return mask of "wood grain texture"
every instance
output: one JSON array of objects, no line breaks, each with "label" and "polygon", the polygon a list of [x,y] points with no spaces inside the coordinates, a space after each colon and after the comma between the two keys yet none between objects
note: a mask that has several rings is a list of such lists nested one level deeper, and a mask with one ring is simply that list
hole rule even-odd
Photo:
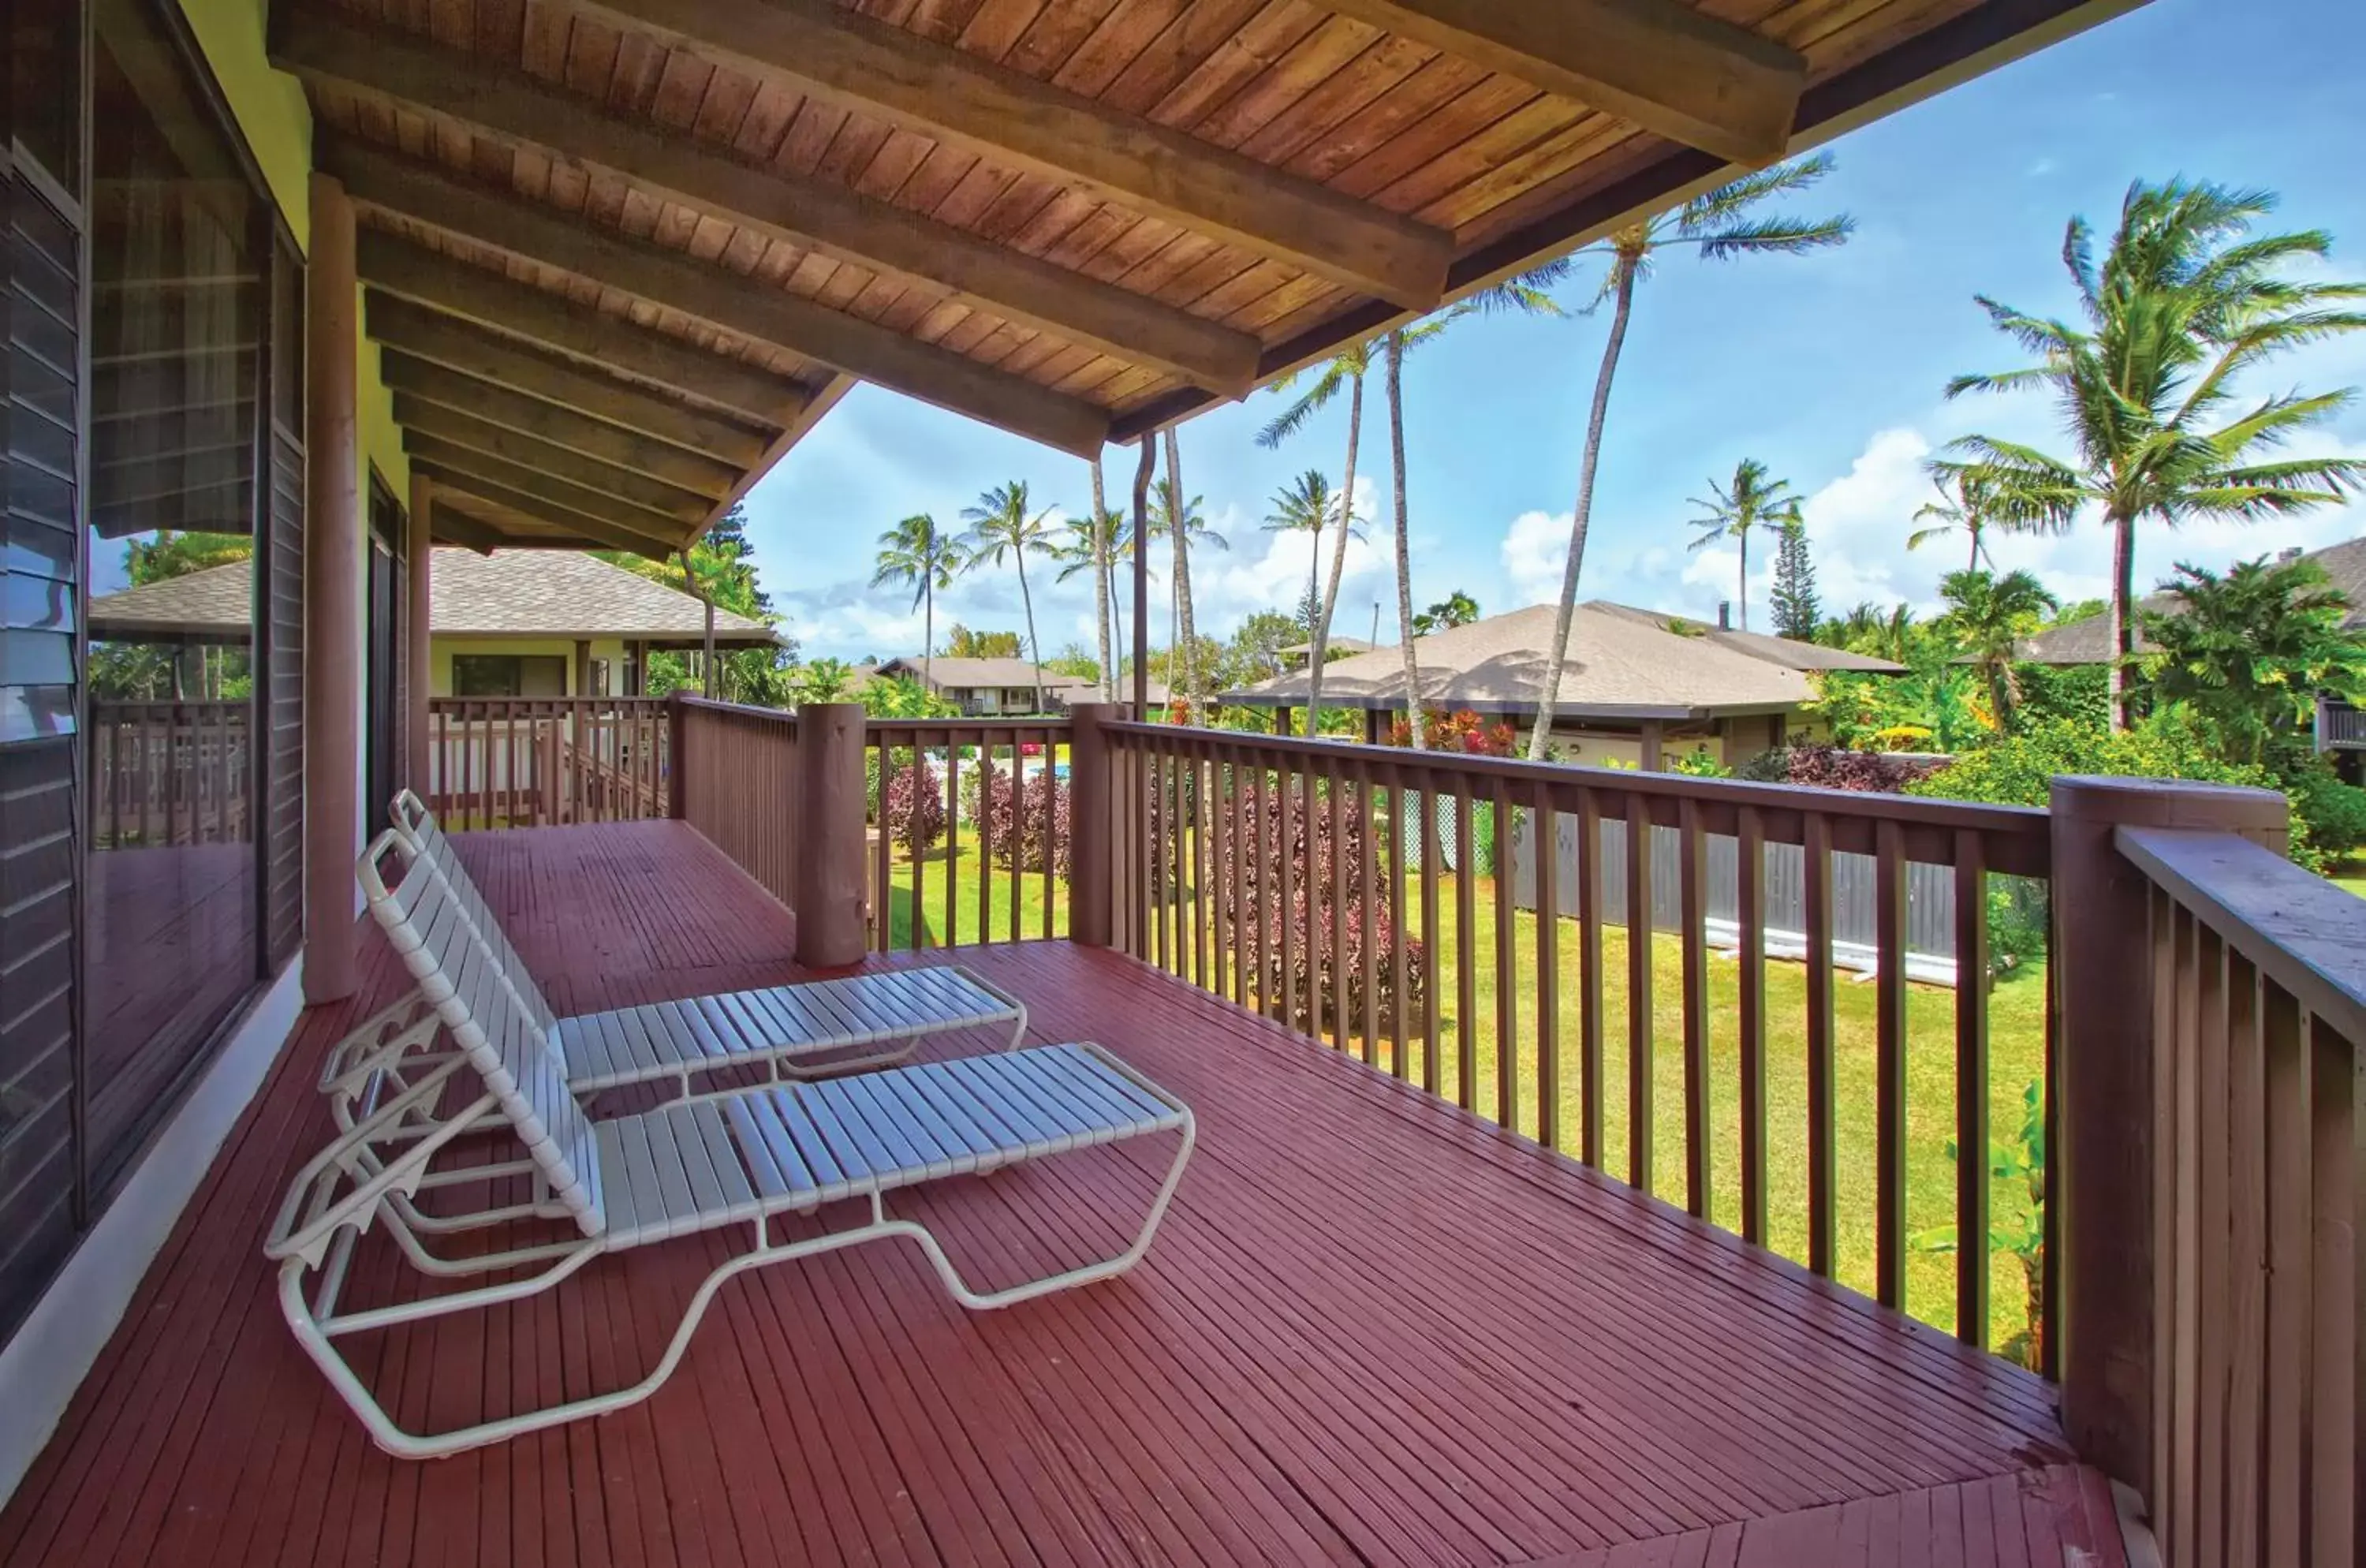
[{"label": "wood grain texture", "polygon": [[[747,1276],[724,1293],[673,1382],[631,1411],[424,1466],[378,1454],[286,1337],[254,1224],[331,1128],[314,1085],[321,1050],[409,983],[373,928],[352,1002],[311,1012],[228,1140],[44,1453],[0,1514],[0,1561],[67,1568],[132,1560],[195,1568],[286,1562],[1178,1562],[1962,1563],[2125,1562],[2101,1478],[2071,1468],[2038,1382],[1768,1256],[1119,954],[1050,942],[963,951],[959,959],[1030,1003],[1036,1040],[1098,1039],[1195,1107],[1201,1146],[1149,1258],[1123,1280],[994,1314],[963,1314],[913,1249],[880,1246]],[[794,980],[794,918],[686,824],[654,821],[460,836],[456,846],[555,1007],[570,1013]],[[405,1420],[468,1418],[637,1376],[715,1257],[695,1240],[606,1260],[543,1298],[355,1343],[361,1372]],[[995,1280],[1107,1244],[1155,1179],[1132,1155],[1102,1150],[894,1200],[940,1231],[960,1265]],[[358,1250],[350,1300],[377,1302],[406,1287],[389,1242],[375,1234]],[[992,1048],[981,1035],[932,1044],[932,1055]],[[1385,1303],[1389,1333],[1358,1332]]]}]

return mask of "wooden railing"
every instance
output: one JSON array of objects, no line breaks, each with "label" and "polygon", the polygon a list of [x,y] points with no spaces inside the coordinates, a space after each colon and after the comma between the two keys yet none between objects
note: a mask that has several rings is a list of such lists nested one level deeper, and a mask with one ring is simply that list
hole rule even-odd
[{"label": "wooden railing", "polygon": [[2228,833],[2121,825],[2114,843],[2146,881],[2151,1007],[2152,1317],[2149,1494],[2154,1528],[2171,1565],[2268,1564],[2330,1568],[2360,1562],[2360,1461],[2366,1458],[2360,1332],[2366,1291],[2360,1238],[2366,1066],[2366,920],[2357,901],[2252,840]]},{"label": "wooden railing", "polygon": [[[1910,1258],[1926,1258],[1920,1290],[1952,1292],[1948,1318],[1966,1341],[1990,1343],[1991,1103],[2017,1111],[2027,1082],[2045,1070],[2044,995],[2028,997],[2021,1077],[1991,1081],[1988,878],[2047,876],[2049,828],[2043,811],[1589,769],[1129,723],[1102,723],[1112,762],[1114,941],[1163,969],[1377,1065],[1502,1126],[1669,1197],[1755,1242],[1792,1247],[1817,1273],[1851,1279],[1890,1305],[1907,1305]],[[1833,862],[1840,853],[1869,856],[1875,893],[1873,1007],[1835,995]],[[1909,868],[1949,867],[1960,983],[1949,992],[1908,984]],[[1767,850],[1786,844],[1804,857],[1804,960],[1782,991],[1800,1010],[1779,1020],[1768,966]],[[1676,834],[1677,932],[1637,942],[1606,918],[1603,835],[1624,839],[1622,909],[1654,907],[1653,828]],[[1706,928],[1709,844],[1734,840],[1739,888],[1729,987]],[[1926,1167],[1945,1162],[1948,1140],[1971,1156],[1953,1162],[1944,1213],[1908,1213],[1909,1140]],[[1951,1082],[1945,1124],[1909,1126],[1910,1036],[1918,1082]],[[1512,845],[1542,841],[1564,852],[1538,857],[1525,901],[1508,874]],[[1536,919],[1520,903],[1574,915]],[[1797,1114],[1777,1122],[1778,1097]]]},{"label": "wooden railing", "polygon": [[431,701],[425,790],[431,806],[452,830],[643,819],[670,815],[668,702],[658,698],[513,698],[437,697]]},{"label": "wooden railing", "polygon": [[1053,938],[1068,934],[1067,868],[1071,849],[1067,776],[1070,726],[1065,719],[873,720],[864,728],[870,944],[879,952]]},{"label": "wooden railing", "polygon": [[797,772],[798,723],[794,714],[710,701],[678,695],[676,815],[692,824],[780,901],[794,908],[800,846],[809,829],[801,807]]},{"label": "wooden railing", "polygon": [[2321,695],[2316,704],[2315,741],[2318,750],[2366,750],[2366,710],[2345,701]]},{"label": "wooden railing", "polygon": [[248,782],[252,765],[251,702],[242,700],[129,702],[96,700],[91,705],[87,756],[91,773],[90,826],[94,848],[111,849],[244,841],[249,836]]}]

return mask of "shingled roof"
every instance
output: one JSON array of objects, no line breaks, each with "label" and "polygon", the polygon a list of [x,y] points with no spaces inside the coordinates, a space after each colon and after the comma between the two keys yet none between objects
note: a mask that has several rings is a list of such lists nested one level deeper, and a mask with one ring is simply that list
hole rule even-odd
[{"label": "shingled roof", "polygon": [[[704,607],[692,596],[593,556],[561,550],[498,550],[484,556],[467,549],[438,547],[432,561],[431,627],[439,636],[505,638],[618,638],[668,644],[695,644],[703,639]],[[93,598],[89,615],[93,637],[118,640],[221,640],[243,636],[252,614],[251,562],[241,560]],[[721,645],[748,646],[776,642],[777,633],[760,623],[718,608],[715,633]]]},{"label": "shingled roof", "polygon": [[[2018,644],[2018,657],[2027,661],[2059,666],[2109,663],[2112,650],[2109,615],[2107,611],[2040,632]],[[2324,569],[2331,585],[2345,594],[2350,606],[2343,626],[2351,630],[2366,630],[2366,537],[2359,537],[2308,554],[2304,558]],[[2139,611],[2158,614],[2175,613],[2180,602],[2174,593],[2153,593],[2138,603]],[[2140,651],[2150,647],[2138,631],[2135,644]]]},{"label": "shingled roof", "polygon": [[1593,601],[1588,607],[1637,619],[1664,629],[1673,629],[1679,621],[1688,629],[1678,635],[1700,636],[1738,652],[1797,671],[1842,671],[1875,673],[1901,674],[1907,672],[1903,664],[1844,649],[1767,634],[1712,626],[1663,613],[1605,601]]},{"label": "shingled roof", "polygon": [[[1774,711],[1809,702],[1816,695],[1805,674],[1699,637],[1679,635],[1617,607],[1587,603],[1574,612],[1556,711],[1564,717],[1694,719],[1722,713]],[[1536,711],[1557,612],[1552,605],[1538,605],[1414,639],[1425,702],[1433,706],[1518,716]],[[1403,659],[1394,648],[1333,662],[1324,669],[1324,702],[1340,706],[1387,709],[1402,705]],[[1224,702],[1256,706],[1301,705],[1307,700],[1310,675],[1301,670],[1223,695]]]}]

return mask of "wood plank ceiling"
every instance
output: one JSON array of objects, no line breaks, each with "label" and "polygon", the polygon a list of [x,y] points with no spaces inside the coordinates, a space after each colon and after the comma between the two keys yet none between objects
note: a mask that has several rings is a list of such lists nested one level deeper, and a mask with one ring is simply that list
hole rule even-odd
[{"label": "wood plank ceiling", "polygon": [[853,378],[865,379],[1083,456],[1146,433],[1497,277],[2134,3],[2130,0],[277,0],[272,59],[306,84],[318,122],[317,157],[360,205],[366,309],[414,464],[436,482],[438,536],[464,544],[594,544],[658,553],[693,537],[823,415]]}]

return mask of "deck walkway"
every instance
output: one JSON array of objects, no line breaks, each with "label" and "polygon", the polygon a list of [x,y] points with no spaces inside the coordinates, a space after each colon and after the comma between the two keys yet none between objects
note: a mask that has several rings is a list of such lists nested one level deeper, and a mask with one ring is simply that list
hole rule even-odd
[{"label": "deck walkway", "polygon": [[[62,1427],[0,1519],[0,1561],[12,1564],[308,1564],[1267,1562],[2038,1565],[2124,1562],[2106,1489],[2067,1461],[2045,1384],[1121,957],[1050,943],[960,955],[1028,1000],[1041,1038],[1103,1040],[1196,1107],[1200,1149],[1149,1260],[1125,1279],[992,1314],[965,1315],[911,1248],[877,1246],[744,1277],[727,1290],[673,1382],[634,1411],[427,1465],[380,1456],[288,1338],[259,1247],[271,1204],[330,1124],[310,1085],[324,1044],[395,992],[399,971],[373,938],[362,997],[312,1015],[225,1148]],[[562,1012],[791,978],[788,916],[687,827],[657,822],[467,837],[461,850]],[[508,1311],[390,1334],[372,1377],[401,1417],[446,1424],[623,1381],[647,1363],[713,1254],[698,1241],[606,1259],[561,1291]],[[997,1279],[1034,1258],[1077,1257],[1138,1215],[1156,1154],[1107,1151],[910,1196],[963,1261]],[[396,1292],[390,1246],[373,1236],[358,1255],[355,1291]]]}]

